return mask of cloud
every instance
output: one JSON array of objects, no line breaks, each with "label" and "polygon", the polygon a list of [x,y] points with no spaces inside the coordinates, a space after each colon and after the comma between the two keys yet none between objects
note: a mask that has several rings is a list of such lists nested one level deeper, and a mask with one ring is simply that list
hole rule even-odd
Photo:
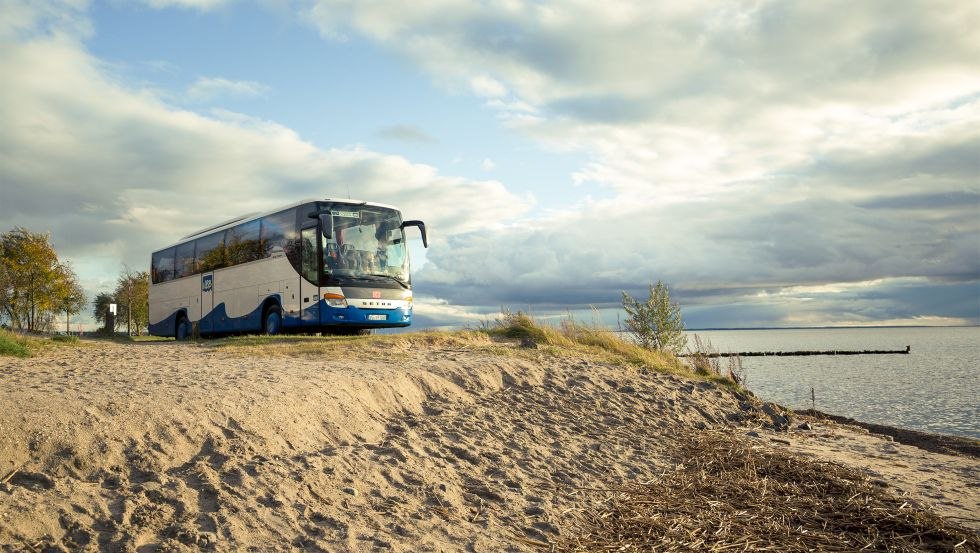
[{"label": "cloud", "polygon": [[[784,1],[717,3],[697,2],[671,7],[649,2],[619,2],[614,5],[593,2],[473,3],[442,0],[416,3],[408,13],[395,2],[366,3],[319,0],[308,16],[325,33],[358,33],[411,56],[439,80],[458,79],[480,96],[491,98],[508,125],[554,149],[586,152],[594,160],[575,175],[579,182],[591,181],[624,193],[712,194],[722,187],[791,170],[843,149],[859,157],[905,137],[924,136],[942,147],[948,131],[977,123],[980,74],[972,60],[980,58],[980,43],[969,30],[980,25],[980,10],[960,2],[908,2],[899,7],[887,2],[801,4]],[[932,160],[939,165],[951,154],[939,150]]]},{"label": "cloud", "polygon": [[411,143],[434,144],[439,141],[417,126],[411,125],[394,125],[380,129],[377,133],[380,137],[391,140]]},{"label": "cloud", "polygon": [[479,75],[470,79],[470,87],[476,95],[488,98],[497,98],[506,96],[508,92],[506,87],[497,80],[485,75]]},{"label": "cloud", "polygon": [[495,162],[489,158],[485,158],[481,163],[481,169],[485,171],[489,171],[493,170],[496,166]]},{"label": "cloud", "polygon": [[[972,29],[980,26],[980,9],[960,2],[884,2],[803,4],[785,1],[665,4],[646,2],[420,2],[408,13],[393,3],[319,0],[308,15],[325,36],[358,34],[407,54],[439,81],[456,79],[499,112],[502,124],[552,150],[585,153],[591,160],[572,175],[573,183],[604,186],[611,197],[598,203],[585,198],[565,210],[484,233],[452,236],[446,247],[431,252],[418,281],[427,294],[478,310],[489,304],[532,305],[555,308],[618,304],[618,289],[638,291],[659,278],[673,283],[695,311],[733,321],[729,306],[744,308],[746,321],[832,320],[817,304],[832,305],[856,321],[914,319],[901,305],[912,303],[925,315],[980,322],[974,295],[980,274],[980,226],[976,214],[980,113],[980,43]],[[903,279],[922,279],[920,289],[904,287],[861,314],[823,294],[812,301],[762,300],[758,292],[837,283],[874,282],[873,291]],[[912,302],[909,293],[932,299],[963,283],[973,283],[973,311],[947,303]]]},{"label": "cloud", "polygon": [[494,315],[489,310],[481,313],[448,303],[446,300],[436,298],[420,297],[416,296],[414,304],[413,315],[413,324],[424,328],[446,326],[452,327],[465,326],[477,326]]},{"label": "cloud", "polygon": [[[886,100],[893,84],[931,95],[941,88],[907,74],[908,69],[943,77],[943,83],[958,76],[971,82],[969,62],[978,45],[968,32],[980,17],[977,10],[960,2],[908,2],[899,7],[884,1],[862,3],[859,7],[842,1],[810,5],[784,1],[728,3],[693,2],[678,7],[644,2],[619,2],[615,6],[586,1],[518,3],[497,2],[479,4],[439,0],[415,3],[407,12],[396,2],[359,3],[342,0],[320,0],[310,9],[309,17],[323,32],[356,32],[386,44],[399,46],[439,76],[454,75],[467,80],[491,79],[537,105],[581,98],[639,98],[656,107],[696,98],[716,102],[726,99],[803,103],[837,98],[864,102]],[[839,16],[848,7],[847,18]]]},{"label": "cloud", "polygon": [[188,87],[187,96],[190,100],[198,102],[208,101],[223,97],[255,97],[264,95],[268,92],[269,87],[260,83],[252,81],[231,80],[219,77],[200,77]]},{"label": "cloud", "polygon": [[60,255],[72,261],[87,284],[100,281],[101,275],[115,275],[123,263],[135,268],[147,266],[149,252],[193,230],[242,213],[267,210],[305,197],[346,196],[348,185],[354,196],[397,205],[410,217],[426,220],[433,244],[445,243],[447,235],[470,232],[521,215],[531,206],[531,199],[510,193],[500,182],[442,175],[436,168],[355,147],[320,149],[279,123],[217,109],[205,115],[171,106],[150,92],[125,87],[75,41],[55,36],[0,44],[0,72],[6,85],[0,89],[0,180],[3,184],[0,218],[8,226],[25,225],[36,231],[50,231]]},{"label": "cloud", "polygon": [[[814,321],[831,319],[830,306],[838,310],[837,320],[857,305],[831,301],[842,294],[814,292],[824,285],[846,289],[849,283],[870,283],[860,289],[870,296],[898,279],[915,279],[918,289],[905,288],[879,304],[873,312],[884,319],[914,316],[898,303],[914,304],[921,315],[954,316],[980,322],[975,296],[980,275],[979,224],[961,205],[911,214],[904,210],[884,212],[841,201],[816,198],[791,201],[761,193],[750,199],[734,193],[710,202],[667,203],[661,206],[640,205],[624,200],[601,201],[523,226],[516,225],[490,233],[474,233],[452,237],[446,247],[431,252],[416,281],[421,292],[478,310],[486,305],[529,306],[554,310],[618,306],[620,289],[643,295],[647,284],[659,280],[671,283],[686,307],[704,315],[766,304],[769,325],[783,320],[796,325],[803,312],[815,312]],[[958,286],[960,304],[920,301],[914,298],[935,298],[937,291],[951,285]],[[867,323],[869,311],[853,316]],[[700,325],[718,326],[699,315]],[[815,304],[803,307],[803,296]]]},{"label": "cloud", "polygon": [[57,36],[63,39],[79,39],[92,35],[92,24],[84,14],[89,2],[85,0],[5,0],[2,6],[3,16],[0,20],[0,40],[10,39],[19,40],[42,36]]}]

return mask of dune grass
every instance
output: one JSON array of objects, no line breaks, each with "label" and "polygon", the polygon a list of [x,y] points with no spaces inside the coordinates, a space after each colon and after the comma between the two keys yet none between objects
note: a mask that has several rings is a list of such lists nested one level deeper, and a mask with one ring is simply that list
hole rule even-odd
[{"label": "dune grass", "polygon": [[591,357],[597,361],[638,369],[674,374],[694,379],[710,381],[737,388],[737,384],[721,374],[695,371],[671,353],[645,348],[596,323],[589,324],[574,320],[570,315],[555,325],[542,324],[528,313],[505,311],[495,318],[485,321],[476,328],[448,331],[431,330],[398,334],[359,336],[243,336],[201,341],[232,353],[253,356],[304,356],[341,355],[355,357],[387,357],[421,349],[482,351],[499,355],[520,356],[550,355],[558,357],[572,355]]},{"label": "dune grass", "polygon": [[533,341],[539,348],[556,355],[572,352],[592,356],[604,362],[674,374],[691,378],[710,381],[736,388],[737,383],[719,372],[695,371],[672,353],[645,348],[624,338],[618,333],[597,323],[585,323],[568,316],[564,318],[555,326],[542,325],[532,316],[521,311],[511,312],[504,310],[500,316],[481,325],[481,331],[493,337],[527,340]]}]

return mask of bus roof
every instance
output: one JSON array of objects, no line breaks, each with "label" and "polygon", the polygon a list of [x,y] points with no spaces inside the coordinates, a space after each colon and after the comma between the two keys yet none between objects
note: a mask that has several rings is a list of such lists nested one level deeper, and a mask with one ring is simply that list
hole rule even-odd
[{"label": "bus roof", "polygon": [[323,198],[321,199],[311,198],[295,202],[264,212],[255,212],[236,217],[215,225],[198,230],[182,237],[176,242],[154,252],[158,252],[210,233],[228,228],[288,209],[315,202],[331,202],[384,208],[398,211],[394,206],[380,203],[353,199]]}]

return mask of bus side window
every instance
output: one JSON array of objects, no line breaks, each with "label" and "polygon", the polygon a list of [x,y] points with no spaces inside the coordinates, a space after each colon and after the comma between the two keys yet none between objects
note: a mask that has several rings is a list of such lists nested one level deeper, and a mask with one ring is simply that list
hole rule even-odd
[{"label": "bus side window", "polygon": [[226,247],[229,265],[234,265],[257,260],[262,258],[262,252],[260,240],[260,221],[254,220],[237,226],[229,230],[227,234]]},{"label": "bus side window", "polygon": [[175,252],[175,248],[170,248],[153,254],[152,259],[152,280],[154,284],[165,282],[174,279]]},{"label": "bus side window", "polygon": [[277,257],[283,255],[290,255],[298,235],[296,231],[296,209],[291,209],[262,218],[261,238],[263,249],[263,257]]},{"label": "bus side window", "polygon": [[195,271],[195,242],[192,241],[181,244],[176,247],[176,259],[175,278],[180,278],[192,275]]},{"label": "bus side window", "polygon": [[224,243],[224,231],[200,238],[196,242],[196,266],[198,272],[206,272],[221,268],[226,266],[226,258]]}]

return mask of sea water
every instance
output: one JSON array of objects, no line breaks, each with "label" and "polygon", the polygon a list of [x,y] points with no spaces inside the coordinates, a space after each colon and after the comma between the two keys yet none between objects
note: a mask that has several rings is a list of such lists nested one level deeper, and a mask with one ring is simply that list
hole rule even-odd
[{"label": "sea water", "polygon": [[[795,409],[811,408],[811,387],[815,409],[868,422],[938,433],[980,438],[980,327],[891,327],[883,328],[741,330],[689,331],[689,347],[693,347],[693,333],[708,341],[721,352],[827,350],[902,350],[911,345],[911,354],[778,357],[741,357],[747,389],[763,399]],[[722,359],[722,367],[727,368],[726,360]]]}]

